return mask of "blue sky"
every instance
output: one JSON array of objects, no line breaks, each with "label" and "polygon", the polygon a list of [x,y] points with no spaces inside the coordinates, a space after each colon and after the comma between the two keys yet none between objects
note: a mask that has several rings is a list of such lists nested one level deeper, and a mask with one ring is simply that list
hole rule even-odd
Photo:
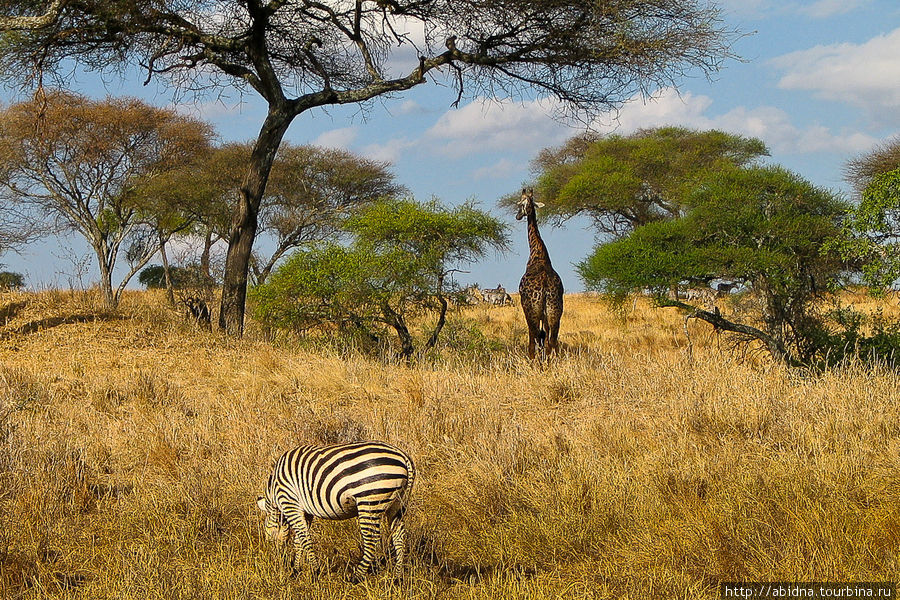
[{"label": "blue sky", "polygon": [[[642,127],[678,125],[700,129],[716,128],[761,138],[773,153],[768,162],[781,164],[823,187],[848,192],[841,174],[845,160],[870,150],[876,144],[900,134],[900,2],[892,0],[719,0],[728,27],[744,32],[732,48],[742,60],[729,62],[709,81],[698,73],[679,82],[678,89],[659,89],[653,98],[634,98],[616,115],[606,115],[592,125],[599,131],[626,134]],[[497,208],[497,199],[520,188],[530,180],[529,162],[542,148],[558,145],[584,128],[554,120],[551,102],[537,97],[522,102],[501,98],[478,98],[450,108],[456,98],[453,89],[436,81],[362,109],[347,107],[315,111],[297,117],[285,138],[295,144],[311,143],[342,148],[392,163],[397,179],[422,200],[434,196],[451,205],[471,199],[512,224],[513,250],[470,267],[471,272],[460,276],[461,281],[516,289],[528,255],[525,227]],[[96,280],[94,259],[85,245],[74,238],[37,242],[23,255],[7,254],[0,258],[5,268],[26,274],[29,285],[66,287],[79,280],[71,275],[79,261],[87,265],[81,283]],[[178,105],[180,109],[213,122],[223,140],[247,140],[256,136],[264,114],[264,104],[254,95]],[[596,240],[585,222],[574,220],[559,228],[544,227],[542,233],[568,292],[584,288],[572,266],[590,252]],[[163,86],[141,86],[141,75],[125,80],[84,76],[73,83],[75,89],[94,96],[135,95],[158,105],[172,105],[172,96]],[[7,92],[1,99],[7,102],[14,98]]]}]

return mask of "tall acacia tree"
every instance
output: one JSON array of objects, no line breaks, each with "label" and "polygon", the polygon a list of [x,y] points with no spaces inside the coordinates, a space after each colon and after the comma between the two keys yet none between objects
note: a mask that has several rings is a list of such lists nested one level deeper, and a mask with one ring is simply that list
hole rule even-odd
[{"label": "tall acacia tree", "polygon": [[[219,324],[231,334],[242,333],[248,271],[258,223],[258,214],[272,163],[288,126],[296,116],[315,107],[359,103],[422,85],[430,72],[441,70],[456,83],[459,101],[465,93],[501,97],[532,91],[552,96],[568,109],[587,112],[616,106],[634,94],[670,84],[692,67],[713,72],[729,55],[729,32],[723,28],[717,9],[705,0],[355,0],[351,2],[299,0],[221,0],[217,2],[80,0],[63,4],[49,25],[7,37],[2,67],[7,75],[33,71],[36,63],[43,74],[73,58],[85,66],[104,70],[113,65],[142,65],[150,76],[165,75],[178,87],[204,92],[228,86],[254,90],[267,102],[268,112],[254,146],[232,222]],[[46,14],[51,2],[5,2],[6,17]],[[402,68],[397,58],[412,49],[418,59]]]},{"label": "tall acacia tree", "polygon": [[[594,253],[578,265],[580,275],[589,288],[605,291],[622,300],[626,294],[651,289],[660,305],[687,309],[689,317],[700,319],[745,341],[761,342],[777,359],[796,365],[811,365],[832,351],[819,300],[848,276],[848,266],[835,248],[835,240],[842,238],[841,225],[846,216],[847,205],[834,193],[817,187],[797,175],[778,167],[728,168],[696,186],[687,199],[684,217],[655,221],[634,229],[628,236],[596,247]],[[706,310],[667,297],[667,291],[680,284],[703,285],[716,278],[748,285],[758,303],[756,310],[728,317],[717,308]]]},{"label": "tall acacia tree", "polygon": [[698,182],[708,177],[711,173],[744,166],[769,153],[762,141],[716,130],[700,131],[677,127],[640,130],[627,136],[615,135],[605,136],[589,133],[574,137],[560,147],[545,149],[533,160],[532,169],[537,176],[536,186],[542,200],[547,206],[544,213],[560,221],[582,214],[590,217],[599,233],[615,236],[626,234],[636,228],[655,221],[680,217],[684,212],[687,198]]}]

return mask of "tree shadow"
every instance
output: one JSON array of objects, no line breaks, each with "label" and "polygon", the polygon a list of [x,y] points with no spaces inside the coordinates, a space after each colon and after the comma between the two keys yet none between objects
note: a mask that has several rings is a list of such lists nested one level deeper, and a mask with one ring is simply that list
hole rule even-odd
[{"label": "tree shadow", "polygon": [[74,314],[76,315],[58,316],[50,317],[29,322],[17,328],[0,335],[0,339],[6,339],[15,335],[25,335],[48,329],[62,325],[80,323],[102,321],[116,321],[125,320],[130,318],[122,315],[108,314]]}]

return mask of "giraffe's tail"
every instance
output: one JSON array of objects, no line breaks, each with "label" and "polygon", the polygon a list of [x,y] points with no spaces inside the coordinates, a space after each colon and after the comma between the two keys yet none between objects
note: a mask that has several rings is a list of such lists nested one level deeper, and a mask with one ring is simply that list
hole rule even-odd
[{"label": "giraffe's tail", "polygon": [[536,340],[538,345],[542,348],[544,346],[547,333],[542,327],[539,331],[538,331]]}]

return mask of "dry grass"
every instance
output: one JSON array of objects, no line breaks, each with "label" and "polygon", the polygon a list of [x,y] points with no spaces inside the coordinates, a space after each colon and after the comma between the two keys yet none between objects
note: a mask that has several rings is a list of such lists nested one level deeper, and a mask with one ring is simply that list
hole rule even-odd
[{"label": "dry grass", "polygon": [[[46,293],[0,296],[0,308],[25,303],[6,314],[0,347],[0,597],[5,598],[714,598],[722,580],[900,580],[900,377],[895,371],[849,366],[818,376],[804,376],[767,363],[730,356],[703,326],[691,325],[693,344],[689,354],[680,317],[641,305],[623,319],[592,298],[568,297],[563,326],[564,355],[542,371],[522,358],[525,330],[517,308],[471,308],[450,332],[463,342],[480,341],[477,350],[442,348],[439,355],[414,367],[252,339],[236,341],[191,327],[162,307],[161,296],[127,295],[122,320],[98,313],[88,297]],[[420,473],[409,518],[414,558],[403,586],[392,588],[386,573],[354,587],[343,580],[356,549],[354,523],[317,522],[313,531],[326,574],[290,576],[279,555],[264,540],[254,502],[274,456],[298,442],[352,440],[373,437],[396,443],[414,456]],[[28,322],[89,312],[100,317],[16,334]]]}]

